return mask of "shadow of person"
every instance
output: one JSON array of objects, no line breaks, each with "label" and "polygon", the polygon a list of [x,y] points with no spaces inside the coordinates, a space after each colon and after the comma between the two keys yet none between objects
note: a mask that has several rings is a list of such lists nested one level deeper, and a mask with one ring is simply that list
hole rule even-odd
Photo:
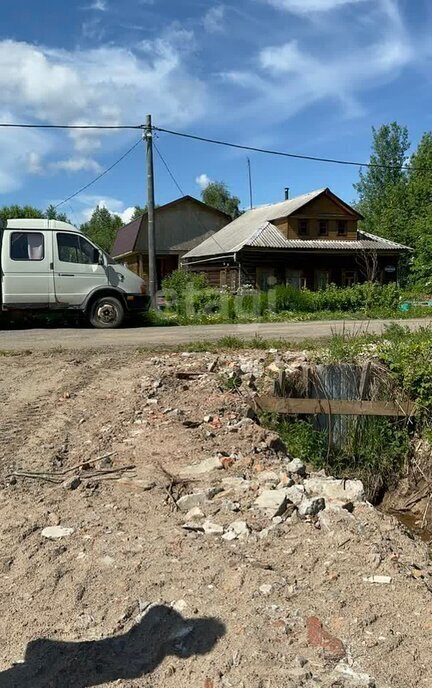
[{"label": "shadow of person", "polygon": [[0,688],[88,688],[121,679],[136,679],[154,671],[166,656],[175,655],[182,658],[209,653],[225,632],[225,625],[215,618],[185,619],[173,609],[164,605],[156,605],[151,607],[141,620],[124,635],[111,637],[95,641],[65,642],[46,639],[39,639],[28,643],[24,662],[0,673]]}]

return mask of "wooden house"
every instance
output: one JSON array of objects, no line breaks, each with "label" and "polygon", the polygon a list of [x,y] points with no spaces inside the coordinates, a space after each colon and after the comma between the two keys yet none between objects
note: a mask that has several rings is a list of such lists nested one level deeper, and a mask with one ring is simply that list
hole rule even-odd
[{"label": "wooden house", "polygon": [[[190,196],[185,196],[155,209],[156,244],[156,256],[158,289],[161,285],[161,280],[179,267],[179,262],[186,253],[200,244],[227,224],[232,219],[229,215],[209,206]],[[146,280],[148,276],[148,213],[144,214],[118,230],[111,252],[113,258],[124,263],[132,270]]]},{"label": "wooden house", "polygon": [[320,289],[331,283],[341,286],[350,286],[358,282],[374,280],[384,283],[398,280],[399,257],[410,250],[408,247],[363,231],[357,227],[362,215],[338,197],[326,187],[279,203],[258,207],[247,212],[198,245],[183,256],[182,263],[186,269],[205,273],[210,284],[235,290],[247,284],[265,291],[277,284],[290,284],[297,288]]}]

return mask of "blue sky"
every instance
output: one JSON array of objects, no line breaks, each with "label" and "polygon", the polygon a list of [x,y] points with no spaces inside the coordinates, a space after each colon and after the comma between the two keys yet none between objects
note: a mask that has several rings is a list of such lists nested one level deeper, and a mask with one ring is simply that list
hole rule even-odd
[{"label": "blue sky", "polygon": [[[213,2],[206,0],[44,0],[17,0],[2,4],[0,28],[0,122],[139,124],[152,112],[154,125],[255,146],[274,148],[309,155],[365,160],[369,159],[371,126],[394,120],[408,125],[414,146],[424,131],[432,129],[432,8],[429,0],[244,0]],[[73,193],[122,155],[139,137],[138,132],[106,133],[0,130],[0,204],[29,203],[43,208]],[[162,135],[155,141],[185,193],[198,196],[205,180],[224,180],[246,208],[249,202],[246,153]],[[358,169],[251,154],[255,204],[281,200],[284,186],[290,186],[292,196],[326,185],[350,202],[355,196],[352,185],[358,176]],[[144,150],[140,145],[127,159],[85,193],[61,208],[76,222],[84,220],[98,202],[128,219],[132,206],[146,203]],[[156,154],[156,201],[162,204],[180,195]]]}]

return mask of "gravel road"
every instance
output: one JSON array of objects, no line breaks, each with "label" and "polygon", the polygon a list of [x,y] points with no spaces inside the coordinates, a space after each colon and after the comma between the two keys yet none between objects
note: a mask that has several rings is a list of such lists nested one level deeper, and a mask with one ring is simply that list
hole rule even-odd
[{"label": "gravel road", "polygon": [[251,338],[255,335],[269,339],[283,339],[289,342],[298,342],[304,340],[331,336],[335,332],[355,333],[364,332],[381,333],[390,323],[397,323],[408,327],[413,330],[423,327],[431,327],[432,319],[413,319],[409,320],[383,320],[327,321],[274,323],[259,323],[235,325],[231,324],[223,325],[126,328],[117,330],[96,330],[89,328],[7,330],[0,331],[0,350],[22,350],[43,351],[61,348],[79,350],[106,348],[143,347],[147,348],[179,345],[202,340],[214,341],[229,335],[245,339]]}]

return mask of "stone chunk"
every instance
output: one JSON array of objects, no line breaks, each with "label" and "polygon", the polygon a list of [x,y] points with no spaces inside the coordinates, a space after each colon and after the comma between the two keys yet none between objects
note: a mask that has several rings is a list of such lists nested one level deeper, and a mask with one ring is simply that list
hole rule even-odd
[{"label": "stone chunk", "polygon": [[72,476],[64,481],[62,484],[62,488],[69,490],[74,490],[78,488],[81,484],[81,480],[79,476]]},{"label": "stone chunk", "polygon": [[205,521],[202,526],[203,530],[206,535],[223,535],[224,531],[224,529],[221,525],[214,523],[210,521]]},{"label": "stone chunk", "polygon": [[188,476],[196,476],[203,475],[210,472],[214,470],[222,470],[223,467],[220,458],[216,456],[204,460],[197,464],[192,464],[181,469],[180,474]]},{"label": "stone chunk", "polygon": [[305,490],[303,485],[294,485],[289,487],[284,490],[288,500],[297,506],[302,502],[305,496]]},{"label": "stone chunk", "polygon": [[327,505],[326,508],[319,513],[319,519],[322,529],[328,531],[332,531],[338,528],[345,528],[355,523],[355,517],[344,508],[336,505]]},{"label": "stone chunk", "polygon": [[285,512],[287,504],[287,499],[286,490],[283,489],[279,490],[269,490],[267,489],[263,491],[255,501],[255,506],[266,511],[267,514],[272,518],[276,516],[281,515]]},{"label": "stone chunk", "polygon": [[319,476],[310,478],[305,480],[304,484],[306,491],[309,495],[318,495],[323,497],[328,501],[351,502],[356,503],[365,501],[365,495],[363,483],[359,480],[341,480],[328,477],[323,477]]},{"label": "stone chunk", "polygon": [[392,580],[391,576],[381,575],[372,575],[374,576],[367,577],[363,577],[363,581],[375,584],[389,584],[393,581]]},{"label": "stone chunk", "polygon": [[205,515],[203,511],[197,506],[195,507],[194,507],[188,511],[185,517],[187,521],[191,521],[198,520],[202,518],[204,518]]},{"label": "stone chunk", "polygon": [[250,529],[248,525],[245,521],[238,520],[230,524],[227,530],[227,534],[230,533],[234,533],[235,537],[239,539],[246,539],[250,533]]},{"label": "stone chunk", "polygon": [[185,495],[177,500],[177,505],[181,512],[187,512],[197,507],[202,506],[212,500],[215,495],[222,491],[222,489],[218,487],[213,487],[202,491],[195,492]]},{"label": "stone chunk", "polygon": [[303,500],[298,507],[298,512],[300,516],[314,516],[316,515],[325,508],[325,500],[320,497],[315,497]]},{"label": "stone chunk", "polygon": [[45,528],[41,531],[41,535],[46,538],[51,539],[58,539],[69,536],[74,532],[74,529],[69,527],[55,526],[50,526]]},{"label": "stone chunk", "polygon": [[306,473],[306,468],[304,463],[298,458],[294,458],[288,463],[287,463],[285,467],[288,472],[292,474],[296,474],[303,477]]},{"label": "stone chunk", "polygon": [[265,484],[275,486],[277,486],[279,482],[279,478],[278,474],[272,471],[263,471],[259,473],[258,474],[258,480],[260,484]]}]

